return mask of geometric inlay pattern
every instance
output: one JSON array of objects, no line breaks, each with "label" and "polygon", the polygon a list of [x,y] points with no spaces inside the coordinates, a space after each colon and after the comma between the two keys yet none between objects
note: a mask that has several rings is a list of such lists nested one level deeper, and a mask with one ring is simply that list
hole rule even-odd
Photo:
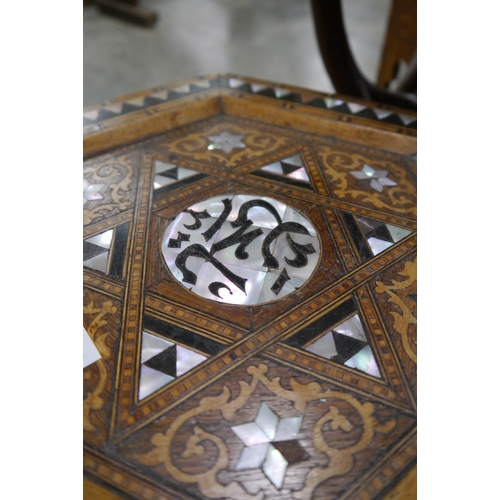
[{"label": "geometric inlay pattern", "polygon": [[158,189],[164,186],[170,185],[182,180],[196,175],[198,172],[185,168],[177,166],[171,163],[156,160],[155,163],[154,190]]},{"label": "geometric inlay pattern", "polygon": [[335,97],[320,97],[301,92],[294,91],[270,84],[266,85],[247,82],[239,78],[218,77],[209,80],[201,79],[194,82],[170,89],[165,89],[156,90],[146,96],[138,97],[121,102],[109,104],[97,109],[88,110],[83,113],[83,125],[89,125],[178,99],[204,91],[210,88],[228,88],[253,94],[333,111],[339,113],[357,116],[367,119],[415,129],[417,128],[417,117],[367,104],[359,104]]},{"label": "geometric inlay pattern", "polygon": [[143,399],[155,392],[176,378],[187,372],[207,359],[207,356],[204,356],[192,350],[174,343],[165,339],[143,332],[142,337],[141,360],[141,369],[139,389],[139,400]]},{"label": "geometric inlay pattern", "polygon": [[208,147],[209,150],[222,149],[226,153],[230,153],[233,148],[246,148],[245,144],[240,141],[244,136],[239,134],[233,135],[225,131],[223,131],[220,135],[216,136],[211,136],[207,137],[213,142]]},{"label": "geometric inlay pattern", "polygon": [[279,181],[290,186],[298,187],[313,190],[312,184],[301,154],[297,153],[282,159],[271,163],[250,173],[259,177],[276,181]]},{"label": "geometric inlay pattern", "polygon": [[362,260],[366,262],[403,239],[414,232],[411,230],[380,221],[357,215],[345,211],[342,215],[344,221]]},{"label": "geometric inlay pattern", "polygon": [[[356,369],[380,379],[381,375],[375,357],[371,348],[362,322],[358,313],[354,314],[358,307],[354,298],[350,298],[342,304],[307,326],[286,340],[288,344],[300,348],[334,362]],[[338,325],[332,328],[331,324]]]},{"label": "geometric inlay pattern", "polygon": [[370,187],[381,193],[383,190],[384,186],[394,186],[398,184],[387,177],[389,172],[386,170],[377,170],[365,164],[361,171],[356,171],[350,172],[352,176],[356,177],[358,180],[358,184],[368,183]]},{"label": "geometric inlay pattern", "polygon": [[[158,419],[141,437],[149,444],[136,454],[133,439],[123,445],[122,449],[128,462],[137,467],[151,467],[162,474],[162,478],[174,482],[187,495],[183,498],[262,500],[269,499],[293,499],[297,500],[339,498],[352,478],[364,473],[384,455],[386,448],[414,426],[414,417],[397,413],[382,403],[368,400],[359,394],[340,389],[337,385],[320,383],[309,374],[303,374],[275,363],[256,359],[253,363],[246,362],[211,387],[202,391],[197,399],[181,403],[170,419]],[[352,499],[364,496],[351,494]],[[330,483],[325,492],[325,480]],[[198,465],[188,469],[189,463]]]},{"label": "geometric inlay pattern", "polygon": [[114,229],[111,229],[84,240],[83,245],[83,265],[88,268],[94,269],[102,272],[107,273],[109,253],[114,231]]},{"label": "geometric inlay pattern", "polygon": [[386,223],[366,218],[361,216],[357,216],[356,219],[372,251],[374,256],[380,253],[393,245],[412,233],[412,231]]},{"label": "geometric inlay pattern", "polygon": [[271,301],[288,295],[304,284],[316,267],[320,254],[319,240],[315,229],[303,215],[281,202],[267,197],[228,194],[209,199],[185,209],[168,226],[163,238],[162,249],[166,264],[175,278],[193,292],[202,297],[231,304],[250,305]]},{"label": "geometric inlay pattern", "polygon": [[358,369],[366,373],[380,378],[380,373],[372,351],[367,342],[366,337],[359,317],[357,314],[352,317],[328,332],[307,346],[305,350],[349,367]]},{"label": "geometric inlay pattern", "polygon": [[104,199],[100,191],[100,190],[105,187],[105,184],[93,184],[89,183],[85,178],[83,181],[83,203],[84,205],[89,201],[100,200]]},{"label": "geometric inlay pattern", "polygon": [[231,427],[233,431],[245,445],[236,466],[236,470],[243,470],[261,468],[264,473],[278,489],[282,487],[288,465],[306,460],[310,457],[297,440],[303,416],[280,419],[264,401],[260,406],[255,421],[245,424]]},{"label": "geometric inlay pattern", "polygon": [[101,358],[84,369],[84,469],[87,483],[108,487],[124,498],[279,500],[380,499],[392,495],[399,480],[416,474],[416,341],[416,131],[416,118],[368,103],[225,74],[158,87],[85,110],[84,151],[84,292],[83,325]]},{"label": "geometric inlay pattern", "polygon": [[300,154],[299,153],[289,157],[262,167],[261,171],[284,176],[288,178],[306,182],[311,182]]},{"label": "geometric inlay pattern", "polygon": [[123,270],[126,256],[128,235],[130,223],[126,222],[114,228],[106,230],[93,236],[88,238],[83,241],[83,263],[84,267],[102,272],[112,278],[118,280],[122,280]]},{"label": "geometric inlay pattern", "polygon": [[156,90],[146,96],[133,98],[123,102],[119,102],[106,105],[97,110],[91,110],[83,113],[83,125],[86,125],[114,118],[143,109],[161,104],[165,102],[181,98],[193,93],[202,91],[210,88],[210,81],[201,79],[193,85],[183,85],[175,87],[169,90],[165,89]]},{"label": "geometric inlay pattern", "polygon": [[368,104],[361,104],[344,100],[334,97],[316,97],[307,93],[294,92],[284,88],[271,85],[248,83],[241,79],[237,78],[221,79],[221,86],[226,86],[238,90],[291,102],[312,106],[324,109],[329,109],[338,113],[343,113],[392,124],[416,128],[416,117],[401,113],[397,113],[390,110],[374,107]]}]

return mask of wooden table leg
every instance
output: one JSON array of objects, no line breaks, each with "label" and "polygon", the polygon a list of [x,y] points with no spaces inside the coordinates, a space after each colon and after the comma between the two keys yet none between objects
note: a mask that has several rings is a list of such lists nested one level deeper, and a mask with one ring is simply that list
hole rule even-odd
[{"label": "wooden table leg", "polygon": [[145,27],[151,27],[156,23],[158,16],[155,12],[142,8],[137,5],[138,1],[137,0],[133,3],[123,0],[97,0],[96,3],[100,10],[105,13]]}]

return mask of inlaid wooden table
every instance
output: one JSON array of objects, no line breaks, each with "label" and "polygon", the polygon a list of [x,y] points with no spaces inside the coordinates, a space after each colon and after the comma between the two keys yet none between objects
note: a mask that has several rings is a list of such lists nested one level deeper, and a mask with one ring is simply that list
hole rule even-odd
[{"label": "inlaid wooden table", "polygon": [[86,498],[189,499],[345,499],[416,498],[416,116],[371,103],[230,75],[215,75],[139,92],[84,110],[84,183],[83,187],[84,249],[84,333],[91,349],[84,354],[84,481]]}]

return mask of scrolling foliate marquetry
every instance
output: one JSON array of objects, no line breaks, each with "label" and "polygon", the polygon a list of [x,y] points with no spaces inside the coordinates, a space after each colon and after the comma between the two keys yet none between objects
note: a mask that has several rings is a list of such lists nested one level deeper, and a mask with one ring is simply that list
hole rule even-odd
[{"label": "scrolling foliate marquetry", "polygon": [[417,320],[416,316],[417,286],[417,258],[415,253],[408,261],[398,263],[371,283],[376,293],[382,314],[388,326],[388,331],[398,351],[406,375],[410,381],[414,392],[416,395],[417,351]]},{"label": "scrolling foliate marquetry", "polygon": [[[209,165],[231,168],[256,159],[282,148],[295,144],[296,140],[292,137],[279,133],[278,129],[272,129],[268,127],[260,127],[256,122],[240,123],[228,119],[223,122],[202,128],[198,127],[194,131],[191,126],[170,135],[168,140],[161,140],[156,143],[155,147],[171,155],[185,156]],[[222,149],[208,149],[215,142],[212,138],[220,136],[225,133],[238,137],[241,137],[240,142],[246,147],[235,147],[228,154]]]},{"label": "scrolling foliate marquetry", "polygon": [[83,217],[84,227],[125,211],[132,208],[135,200],[139,169],[139,154],[134,152],[118,156],[110,156],[88,161],[84,163]]},{"label": "scrolling foliate marquetry", "polygon": [[[386,452],[414,423],[414,419],[361,397],[288,369],[284,371],[272,362],[260,363],[255,360],[246,364],[231,375],[232,381],[224,379],[209,390],[209,394],[201,393],[199,399],[193,398],[163,421],[151,425],[142,439],[149,439],[150,449],[144,453],[134,454],[133,437],[122,451],[142,467],[151,467],[155,474],[172,478],[193,494],[212,499],[232,498],[247,499],[289,498],[304,500],[315,497],[316,490],[329,499],[341,493],[355,477],[367,469],[384,448]],[[242,465],[242,458],[247,451],[235,433],[240,429],[248,428],[256,418],[256,410],[262,408],[264,401],[268,411],[280,421],[299,421],[293,441],[277,435],[268,439],[268,446],[271,450],[263,463]],[[277,472],[280,466],[269,457],[281,454],[281,471]],[[281,482],[276,479],[276,474],[281,474]]]},{"label": "scrolling foliate marquetry", "polygon": [[119,319],[119,307],[117,301],[109,299],[89,290],[84,290],[83,324],[86,330],[101,356],[99,360],[85,368],[83,372],[84,386],[83,416],[84,432],[84,440],[89,443],[101,445],[105,442],[107,430],[106,423],[110,416],[111,410],[111,399],[113,372],[115,365],[114,361],[117,338],[117,334]]},{"label": "scrolling foliate marquetry", "polygon": [[335,198],[360,205],[381,210],[396,215],[402,215],[416,219],[416,182],[413,175],[403,165],[406,160],[386,157],[380,157],[375,154],[362,153],[350,151],[339,146],[334,147],[323,144],[315,145],[317,157],[324,169],[325,178]]}]

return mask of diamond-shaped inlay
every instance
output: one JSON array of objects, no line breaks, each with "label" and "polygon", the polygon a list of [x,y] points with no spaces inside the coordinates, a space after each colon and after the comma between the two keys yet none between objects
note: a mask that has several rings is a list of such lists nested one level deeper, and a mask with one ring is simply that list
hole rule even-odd
[{"label": "diamond-shaped inlay", "polygon": [[298,437],[303,416],[280,419],[267,404],[263,402],[254,421],[249,423],[231,427],[233,431],[246,446],[242,451],[235,470],[246,470],[260,468],[268,478],[278,489],[282,488],[288,465],[307,460],[309,456],[299,443]]},{"label": "diamond-shaped inlay", "polygon": [[350,174],[360,181],[364,181],[369,180],[369,186],[377,191],[381,193],[385,186],[394,186],[398,184],[386,176],[390,173],[386,170],[377,170],[365,164],[362,170],[358,171],[350,172]]},{"label": "diamond-shaped inlay", "polygon": [[208,147],[209,150],[222,149],[225,153],[229,153],[235,148],[245,148],[246,146],[242,141],[243,135],[236,134],[234,135],[224,130],[220,135],[216,136],[210,136],[208,137],[212,142]]},{"label": "diamond-shaped inlay", "polygon": [[100,200],[104,198],[100,192],[105,186],[105,184],[91,184],[85,180],[83,182],[83,202],[84,206],[88,201]]}]

